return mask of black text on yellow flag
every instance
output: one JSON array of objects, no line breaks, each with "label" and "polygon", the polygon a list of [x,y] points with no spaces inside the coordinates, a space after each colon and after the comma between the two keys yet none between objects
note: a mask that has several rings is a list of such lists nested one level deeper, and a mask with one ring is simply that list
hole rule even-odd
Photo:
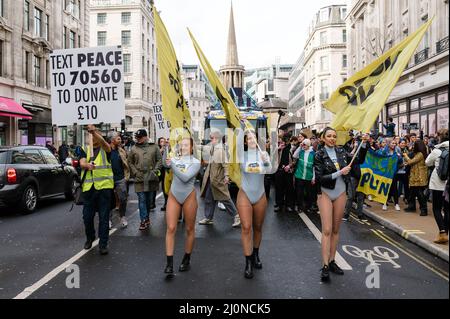
[{"label": "black text on yellow flag", "polygon": [[187,130],[190,135],[191,118],[187,104],[183,94],[179,63],[173,46],[166,28],[159,15],[155,7],[153,9],[155,24],[157,51],[157,56],[159,69],[163,112],[164,118],[171,123],[171,137],[174,130]]},{"label": "black text on yellow flag", "polygon": [[193,45],[197,54],[203,69],[207,76],[209,81],[215,92],[217,97],[221,104],[227,120],[232,128],[241,128],[239,111],[234,102],[212,67],[192,34],[188,28],[189,34],[193,43]]}]

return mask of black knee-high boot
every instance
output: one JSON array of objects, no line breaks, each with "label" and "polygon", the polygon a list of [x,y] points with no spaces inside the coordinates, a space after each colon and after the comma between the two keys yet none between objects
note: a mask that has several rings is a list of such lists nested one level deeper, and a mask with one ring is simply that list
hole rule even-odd
[{"label": "black knee-high boot", "polygon": [[251,254],[250,256],[246,256],[246,265],[244,275],[245,278],[249,279],[253,278],[254,274],[253,273],[253,258]]}]

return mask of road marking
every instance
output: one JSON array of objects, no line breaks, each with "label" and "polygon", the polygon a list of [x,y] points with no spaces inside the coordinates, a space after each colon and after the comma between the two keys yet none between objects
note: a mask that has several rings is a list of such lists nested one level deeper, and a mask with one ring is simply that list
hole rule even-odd
[{"label": "road marking", "polygon": [[362,224],[364,224],[370,226],[372,225],[366,220],[360,220],[357,216],[352,213],[350,213],[350,216],[354,219],[361,223]]},{"label": "road marking", "polygon": [[[313,234],[317,240],[321,243],[321,237],[322,235],[320,231],[313,223],[308,217],[307,215],[303,213],[299,213],[300,218],[301,218],[306,225]],[[339,253],[340,252],[336,252],[336,262],[339,266],[341,268],[344,270],[352,270],[352,268],[344,259]]]},{"label": "road marking", "polygon": [[[92,247],[88,250],[84,250],[84,249],[74,256],[59,266],[54,269],[41,279],[32,285],[26,288],[20,293],[12,299],[25,299],[35,292],[54,278],[60,273],[65,270],[68,266],[74,263],[98,245],[99,239],[96,239],[93,243]],[[114,228],[110,230],[109,235],[110,236],[116,232],[119,228]],[[140,211],[137,210],[131,214],[129,218],[131,219],[134,216]],[[161,193],[156,196],[156,200],[164,194]]]},{"label": "road marking", "polygon": [[372,232],[379,237],[385,241],[389,243],[420,264],[436,274],[448,282],[449,280],[448,273],[438,268],[426,260],[419,256],[414,253],[381,231],[371,229]]}]

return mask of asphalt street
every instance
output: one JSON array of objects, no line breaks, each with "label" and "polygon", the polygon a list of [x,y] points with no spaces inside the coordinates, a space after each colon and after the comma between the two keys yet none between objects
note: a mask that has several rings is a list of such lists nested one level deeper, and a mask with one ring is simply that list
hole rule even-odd
[{"label": "asphalt street", "polygon": [[[217,208],[213,226],[196,225],[196,241],[189,272],[178,273],[169,281],[162,272],[165,266],[165,214],[160,209],[164,198],[158,197],[157,207],[150,215],[152,223],[150,230],[143,232],[138,230],[139,220],[136,195],[131,187],[128,209],[129,224],[127,228],[121,229],[116,215],[109,246],[111,252],[106,256],[100,256],[96,246],[89,251],[82,250],[85,239],[80,206],[70,211],[71,204],[62,198],[43,201],[35,213],[28,215],[22,215],[4,207],[0,211],[0,298],[164,298],[275,299],[330,298],[344,299],[363,298],[374,299],[407,298],[449,298],[448,280],[449,264],[372,221],[361,222],[353,218],[342,225],[339,253],[342,258],[337,263],[346,268],[344,276],[332,275],[330,283],[321,283],[319,270],[321,266],[320,244],[316,237],[320,235],[320,219],[318,214],[302,215],[295,213],[274,213],[272,198],[267,211],[260,254],[263,265],[263,270],[255,270],[255,276],[252,280],[244,279],[243,272],[245,264],[240,241],[240,229],[231,228],[233,219],[226,213]],[[177,231],[174,263],[176,270],[183,256],[184,228],[181,222]],[[79,288],[68,288],[67,282],[73,279],[79,268]],[[203,218],[203,204],[200,200],[197,221]]]}]

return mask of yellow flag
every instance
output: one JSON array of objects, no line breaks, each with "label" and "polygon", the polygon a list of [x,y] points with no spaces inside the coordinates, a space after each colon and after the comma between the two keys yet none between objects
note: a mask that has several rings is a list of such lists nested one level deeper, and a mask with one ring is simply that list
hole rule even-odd
[{"label": "yellow flag", "polygon": [[338,88],[331,96],[329,100],[324,103],[324,107],[335,114],[335,118],[331,125],[338,132],[338,144],[343,145],[348,139],[348,131],[352,129],[367,133],[369,132],[393,89],[431,23],[432,19],[423,25],[415,32],[366,67],[355,74]]},{"label": "yellow flag", "polygon": [[183,87],[180,74],[180,67],[171,41],[167,31],[155,7],[153,7],[156,34],[157,54],[159,69],[162,98],[162,106],[164,118],[169,121],[171,125],[170,130],[170,139],[172,150],[176,141],[175,139],[188,133],[191,137],[191,117],[183,93],[182,87]]},{"label": "yellow flag", "polygon": [[[189,29],[188,31],[201,64],[204,71],[217,97],[220,102],[226,117],[227,122],[229,123],[230,127],[234,129],[241,128],[241,124],[240,113],[233,100],[215,72]],[[240,167],[237,158],[235,136],[232,138],[228,138],[229,148],[229,156],[230,160],[229,171],[230,179],[236,183],[240,188],[241,182],[241,176]]]}]

